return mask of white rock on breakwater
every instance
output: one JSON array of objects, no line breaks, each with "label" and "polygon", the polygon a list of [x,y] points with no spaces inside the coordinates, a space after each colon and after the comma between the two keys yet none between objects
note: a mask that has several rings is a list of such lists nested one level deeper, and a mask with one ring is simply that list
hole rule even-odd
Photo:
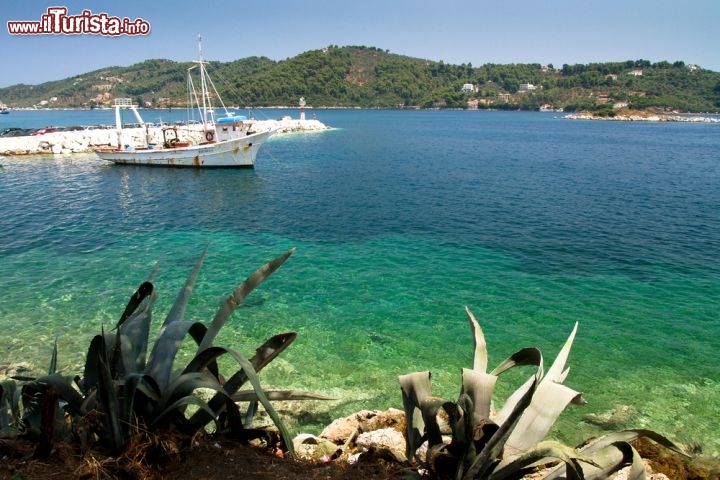
[{"label": "white rock on breakwater", "polygon": [[[117,133],[115,129],[91,129],[86,130],[54,132],[41,135],[13,137],[0,137],[0,155],[64,154],[92,152],[96,148],[107,147],[117,145]],[[303,120],[285,118],[281,120],[259,120],[255,123],[259,131],[269,128],[277,129],[278,133],[321,131],[331,129],[316,119],[309,119]],[[188,127],[178,125],[177,132],[181,141],[193,140],[198,142],[203,140],[202,126],[192,125]],[[123,130],[123,143],[138,146],[145,144],[145,128],[129,128]],[[161,144],[163,140],[161,127],[150,127],[148,131],[151,143]]]}]

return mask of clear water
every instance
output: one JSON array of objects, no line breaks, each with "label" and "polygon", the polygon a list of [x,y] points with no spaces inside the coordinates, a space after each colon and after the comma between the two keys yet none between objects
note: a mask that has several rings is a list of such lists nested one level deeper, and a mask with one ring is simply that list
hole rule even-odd
[{"label": "clear water", "polygon": [[[55,336],[59,339],[60,363],[67,374],[78,372],[91,336],[116,321],[130,295],[159,260],[157,320],[158,324],[206,243],[212,244],[186,316],[209,323],[222,299],[255,268],[295,245],[295,255],[237,311],[217,341],[250,355],[269,335],[297,330],[299,339],[261,375],[268,385],[314,391],[339,398],[337,402],[311,404],[300,428],[311,431],[333,419],[361,409],[402,408],[397,375],[431,369],[436,392],[452,399],[458,394],[460,368],[471,366],[472,338],[463,307],[469,305],[484,328],[492,366],[523,346],[539,346],[549,365],[577,320],[581,326],[570,359],[569,386],[585,393],[587,407],[569,407],[553,434],[572,444],[603,430],[585,419],[628,404],[633,414],[613,427],[649,427],[681,442],[699,442],[708,454],[720,453],[720,352],[720,131],[717,125],[565,121],[550,114],[509,112],[317,111],[319,119],[337,130],[275,137],[263,146],[255,171],[190,171],[111,166],[91,156],[0,158],[0,329],[0,361],[28,361],[42,368],[47,363]],[[89,123],[108,112],[12,112],[9,116],[32,125]],[[521,379],[500,380],[500,394],[507,394]]]}]

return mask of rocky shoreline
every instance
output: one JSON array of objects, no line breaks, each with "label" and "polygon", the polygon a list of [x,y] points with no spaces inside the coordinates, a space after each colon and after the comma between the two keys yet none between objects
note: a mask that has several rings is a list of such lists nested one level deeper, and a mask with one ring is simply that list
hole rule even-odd
[{"label": "rocky shoreline", "polygon": [[[37,135],[0,138],[0,155],[9,156],[44,154],[63,154],[86,153],[91,152],[97,148],[112,146],[117,144],[117,133],[115,129],[99,128],[84,130],[55,132]],[[280,120],[259,120],[255,123],[259,129],[275,128],[278,133],[309,132],[327,130],[331,128],[316,119],[307,119],[303,120],[284,118]],[[199,125],[177,126],[177,131],[180,141],[203,141],[203,128]],[[144,144],[146,132],[144,128],[128,128],[123,130],[123,138],[126,143],[137,145]],[[147,129],[152,143],[162,144],[162,128],[154,126]]]},{"label": "rocky shoreline", "polygon": [[617,121],[624,121],[633,122],[637,121],[646,122],[674,122],[697,123],[720,123],[720,117],[691,116],[660,114],[642,114],[638,113],[626,114],[621,113],[611,116],[596,115],[588,112],[580,112],[566,115],[561,118],[576,120],[594,120]]}]

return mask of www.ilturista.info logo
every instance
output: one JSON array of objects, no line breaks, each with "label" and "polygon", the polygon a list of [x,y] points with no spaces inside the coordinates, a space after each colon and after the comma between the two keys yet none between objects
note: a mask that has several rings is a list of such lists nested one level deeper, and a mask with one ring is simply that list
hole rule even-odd
[{"label": "www.ilturista.info logo", "polygon": [[115,36],[126,35],[147,35],[150,31],[150,24],[140,18],[133,20],[109,16],[105,13],[94,14],[89,10],[85,10],[79,15],[67,15],[67,7],[49,7],[46,14],[41,15],[41,21],[7,21],[8,33],[15,35],[67,34],[89,34]]}]

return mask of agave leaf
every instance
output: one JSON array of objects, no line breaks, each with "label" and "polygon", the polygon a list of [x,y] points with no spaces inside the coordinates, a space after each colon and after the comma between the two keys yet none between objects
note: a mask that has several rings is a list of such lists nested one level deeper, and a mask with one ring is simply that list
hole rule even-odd
[{"label": "agave leaf", "polygon": [[429,449],[437,445],[441,445],[443,442],[440,427],[437,420],[437,415],[440,409],[448,402],[440,397],[427,396],[421,401],[419,406],[425,426],[425,432],[428,442],[428,447]]},{"label": "agave leaf", "polygon": [[[204,361],[209,361],[223,354],[229,354],[238,362],[253,387],[258,400],[263,406],[279,430],[284,441],[290,450],[292,447],[291,438],[287,429],[262,389],[257,373],[252,363],[239,353],[233,350],[222,347],[211,347],[208,352],[202,351],[195,357],[201,359],[198,364],[194,364],[193,368],[197,368]],[[203,415],[196,412],[190,420],[195,425],[203,425],[207,423],[206,414],[209,412],[203,408]],[[212,404],[218,397],[216,394],[209,405],[211,411],[213,411],[213,419],[217,414],[218,408]],[[229,397],[228,390],[224,389],[218,391],[222,393],[220,398]],[[184,373],[183,375],[188,375],[191,373]],[[227,409],[227,401],[224,408]]]},{"label": "agave leaf", "polygon": [[539,367],[540,374],[542,377],[543,367],[543,358],[540,350],[534,347],[527,347],[516,352],[505,360],[489,374],[497,376],[514,367],[531,365]]},{"label": "agave leaf", "polygon": [[108,334],[103,331],[101,334],[97,335],[92,339],[86,355],[85,365],[82,380],[78,383],[84,395],[88,395],[91,390],[97,386],[99,377],[98,368],[98,359],[109,354],[106,350],[108,342],[114,342],[114,334]]},{"label": "agave leaf", "polygon": [[492,404],[492,397],[495,385],[498,377],[476,370],[463,369],[462,374],[462,393],[467,394],[472,401],[474,410],[475,423],[489,420]]},{"label": "agave leaf", "polygon": [[57,338],[56,336],[54,343],[53,351],[52,352],[50,364],[48,370],[48,374],[50,375],[57,372],[57,359],[58,353]]},{"label": "agave leaf", "polygon": [[155,291],[151,291],[145,298],[138,308],[134,311],[118,329],[124,371],[125,375],[132,373],[140,373],[145,369],[150,327],[152,320],[152,307],[157,299],[157,295]]},{"label": "agave leaf", "polygon": [[69,380],[56,373],[41,377],[30,383],[24,385],[22,389],[23,397],[28,397],[41,390],[40,386],[45,385],[53,388],[57,396],[67,402],[66,407],[72,415],[81,415],[85,413],[82,409],[83,400],[81,395],[73,388]]},{"label": "agave leaf", "polygon": [[184,410],[187,406],[194,405],[207,412],[215,423],[216,430],[220,431],[220,426],[212,413],[212,411],[204,401],[198,397],[193,395],[189,395],[180,398],[170,405],[165,408],[153,421],[149,427],[151,431],[166,423],[172,416],[177,415],[179,411]]},{"label": "agave leaf", "polygon": [[426,398],[431,396],[431,374],[428,370],[423,372],[413,372],[399,377],[406,420],[406,458],[409,460],[416,458],[415,453],[424,441],[424,437],[425,425],[420,407],[421,402]]},{"label": "agave leaf", "polygon": [[[535,348],[526,348],[517,352],[503,362],[495,369],[491,373],[491,375],[499,375],[516,366],[535,364],[538,368],[538,373],[542,378],[543,372],[543,358],[541,352]],[[532,376],[508,398],[502,408],[493,419],[496,424],[502,425],[506,420],[514,409],[516,405],[529,389],[535,380],[535,376]]]},{"label": "agave leaf", "polygon": [[122,403],[122,409],[120,415],[121,421],[128,425],[134,425],[136,417],[147,418],[151,417],[157,409],[157,405],[160,401],[162,393],[154,379],[149,375],[133,373],[129,375],[124,379]]},{"label": "agave leaf", "polygon": [[206,334],[198,348],[199,352],[211,346],[219,331],[235,310],[249,294],[275,271],[290,257],[295,250],[293,247],[291,250],[267,263],[261,267],[243,281],[241,285],[235,289],[231,295],[227,297],[216,314]]},{"label": "agave leaf", "polygon": [[168,405],[183,397],[192,395],[194,390],[200,388],[207,388],[224,393],[223,387],[213,375],[206,371],[201,372],[194,372],[184,373],[172,380],[162,392],[162,396],[156,410],[160,412],[164,411]]},{"label": "agave leaf", "polygon": [[538,387],[533,397],[530,405],[525,411],[506,443],[505,458],[509,459],[522,453],[543,440],[558,418],[570,402],[581,396],[581,394],[561,384],[549,382],[541,382]]},{"label": "agave leaf", "polygon": [[483,332],[479,324],[468,307],[466,306],[466,310],[473,333],[474,348],[473,363],[473,370],[485,373],[487,372],[488,358],[487,346]]},{"label": "agave leaf", "polygon": [[[295,332],[291,332],[273,336],[257,349],[255,355],[249,360],[256,372],[259,372],[288,347],[295,339],[297,335]],[[237,391],[247,380],[247,376],[243,369],[240,369],[227,380],[224,384],[224,388],[227,393],[231,395]],[[219,394],[208,403],[217,416],[225,409],[225,401]],[[191,418],[191,422],[199,428],[211,419],[206,417],[204,411],[198,411]],[[204,351],[194,357],[193,362],[200,357]],[[214,358],[216,358],[214,353],[208,354]],[[190,366],[187,367],[185,371],[189,371]],[[196,370],[200,367],[195,367]]]},{"label": "agave leaf", "polygon": [[[600,449],[589,456],[594,463],[582,463],[581,466],[583,472],[582,477],[586,480],[605,480],[612,477],[612,475],[631,464],[631,470],[627,480],[645,480],[645,472],[642,460],[635,450],[628,444],[624,442],[616,442]],[[565,477],[565,466],[561,465],[560,467],[552,470],[549,474],[542,478],[542,480],[549,480]]]},{"label": "agave leaf", "polygon": [[615,432],[612,432],[592,440],[579,449],[581,451],[585,453],[591,454],[598,450],[614,443],[623,442],[629,443],[641,437],[647,438],[687,458],[692,458],[682,448],[664,436],[651,430],[643,429],[629,429]]},{"label": "agave leaf", "polygon": [[251,362],[239,353],[231,349],[227,349],[227,353],[234,357],[245,372],[260,402],[280,432],[284,442],[290,454],[294,455],[292,439],[286,427],[263,391],[258,375]]},{"label": "agave leaf", "polygon": [[0,383],[0,431],[7,429],[19,418],[19,410],[18,397],[19,399],[17,384],[11,380],[2,380]]},{"label": "agave leaf", "polygon": [[159,268],[159,263],[160,262],[156,261],[151,270],[146,281],[151,283],[153,282]]},{"label": "agave leaf", "polygon": [[204,332],[205,327],[202,323],[185,321],[174,321],[163,326],[160,331],[152,351],[144,373],[148,374],[153,377],[158,384],[161,390],[165,390],[169,383],[175,358],[179,349],[188,333],[192,334],[194,329],[196,333],[195,338],[200,335],[197,332]]},{"label": "agave leaf", "polygon": [[[292,390],[264,390],[268,400],[275,401],[300,400],[337,400],[334,398],[325,396],[311,392]],[[245,390],[234,393],[231,397],[234,402],[250,402],[258,400],[257,394],[253,391],[248,390]]]},{"label": "agave leaf", "polygon": [[[610,443],[600,442],[595,444],[596,448],[589,450],[579,450],[578,460],[584,462],[580,465],[582,472],[582,478],[586,480],[605,480],[626,466],[632,465],[630,474],[627,478],[631,480],[645,480],[644,465],[639,455],[628,443],[620,441]],[[566,469],[566,464],[550,469],[540,480],[550,480],[570,478]]]},{"label": "agave leaf", "polygon": [[114,451],[120,451],[124,445],[125,439],[120,420],[120,403],[117,397],[109,367],[103,358],[98,358],[98,364],[99,381],[98,384],[98,393],[103,409]]},{"label": "agave leaf", "polygon": [[483,427],[483,420],[473,418],[472,412],[476,410],[471,397],[462,392],[454,409],[447,406],[445,408],[450,417],[450,421],[453,432],[453,442],[457,443],[461,448],[461,456],[458,463],[458,468],[456,472],[456,477],[461,478],[462,472],[469,468],[477,454],[475,439],[476,430]]},{"label": "agave leaf", "polygon": [[490,480],[501,480],[519,477],[518,473],[524,473],[527,468],[545,464],[551,461],[559,460],[565,463],[566,468],[568,467],[573,470],[575,475],[582,479],[582,469],[572,460],[582,459],[587,462],[591,462],[589,458],[584,458],[582,454],[570,447],[555,441],[545,441],[537,444],[531,449],[526,451],[521,455],[509,461],[503,460],[490,476]]},{"label": "agave leaf", "polygon": [[[142,283],[136,292],[132,295],[115,328],[118,329],[136,310],[143,302],[155,290],[150,280]],[[157,267],[153,270],[156,271]]]},{"label": "agave leaf", "polygon": [[541,375],[541,370],[539,367],[530,386],[530,387],[519,400],[506,420],[498,429],[489,440],[462,477],[465,480],[471,480],[475,478],[484,478],[498,462],[506,442],[519,420],[522,414],[531,402]]},{"label": "agave leaf", "polygon": [[192,292],[209,247],[209,242],[196,262],[184,285],[179,292],[174,303],[163,324],[163,326],[174,321],[183,320],[186,307]]},{"label": "agave leaf", "polygon": [[578,328],[578,322],[576,322],[572,331],[552,365],[543,379],[543,382],[557,382],[562,383],[560,379],[563,379],[563,371],[565,370],[565,366]]}]

